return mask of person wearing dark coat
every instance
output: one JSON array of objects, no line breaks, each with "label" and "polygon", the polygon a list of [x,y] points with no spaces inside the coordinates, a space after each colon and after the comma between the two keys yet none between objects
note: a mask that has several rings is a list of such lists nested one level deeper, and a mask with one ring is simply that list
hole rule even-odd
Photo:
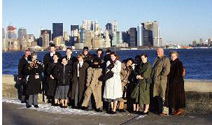
[{"label": "person wearing dark coat", "polygon": [[77,58],[76,57],[72,55],[72,49],[71,48],[67,48],[66,51],[66,56],[63,57],[66,58],[68,60],[68,64],[72,65],[72,67],[74,63],[77,62]]},{"label": "person wearing dark coat", "polygon": [[82,53],[84,56],[84,62],[88,63],[90,67],[91,65],[91,64],[93,57],[89,52],[89,48],[88,47],[84,47],[83,49],[83,53]]},{"label": "person wearing dark coat", "polygon": [[42,79],[41,77],[43,69],[43,64],[39,61],[37,59],[37,55],[38,54],[34,53],[32,55],[32,62],[29,63],[25,68],[26,74],[28,75],[27,78],[27,86],[26,93],[29,97],[28,104],[27,103],[27,108],[30,108],[32,104],[33,104],[35,108],[38,108],[38,93],[42,92],[41,91],[41,79]]},{"label": "person wearing dark coat", "polygon": [[59,104],[58,100],[60,99],[62,104],[62,108],[67,108],[68,100],[68,95],[70,84],[70,82],[72,78],[72,67],[68,62],[66,58],[63,58],[62,60],[62,64],[58,65],[55,70],[54,72],[55,76],[55,78],[56,78],[58,82],[56,91],[55,96],[55,103],[56,105]]},{"label": "person wearing dark coat", "polygon": [[171,61],[171,65],[170,72],[168,78],[169,83],[168,90],[168,103],[170,108],[174,109],[175,110],[171,113],[174,115],[180,115],[184,113],[183,108],[185,108],[185,96],[184,83],[183,72],[184,68],[182,63],[179,59],[178,57],[178,53],[176,51],[172,51],[170,55]]},{"label": "person wearing dark coat", "polygon": [[80,54],[76,57],[78,57],[78,62],[75,63],[73,69],[73,78],[71,94],[71,99],[74,100],[74,107],[76,108],[80,108],[81,105],[83,100],[83,97],[86,87],[87,70],[89,68],[89,64],[84,61],[83,62],[84,55],[82,54]]},{"label": "person wearing dark coat", "polygon": [[57,84],[57,81],[55,77],[56,77],[56,73],[55,75],[54,72],[56,68],[60,63],[58,61],[59,58],[58,55],[54,54],[53,57],[54,62],[50,64],[48,68],[47,69],[47,76],[48,74],[47,81],[47,87],[48,85],[47,92],[47,96],[51,99],[52,105],[54,101],[54,97]]},{"label": "person wearing dark coat", "polygon": [[[46,54],[45,55],[43,59],[44,67],[44,78],[43,89],[45,96],[47,93],[47,77],[48,79],[47,69],[52,62],[53,64],[53,56],[54,54],[58,55],[59,59],[59,64],[61,62],[61,58],[62,58],[61,54],[58,52],[56,52],[56,46],[53,44],[51,44],[49,48],[49,50],[50,52]],[[51,100],[50,98],[49,102]],[[49,98],[48,96],[47,98]]]},{"label": "person wearing dark coat", "polygon": [[26,76],[25,68],[27,65],[30,60],[31,62],[31,52],[28,50],[26,50],[24,56],[19,60],[18,71],[18,79],[21,86],[21,101],[22,103],[26,102],[27,99],[26,94],[26,80],[27,74]]}]

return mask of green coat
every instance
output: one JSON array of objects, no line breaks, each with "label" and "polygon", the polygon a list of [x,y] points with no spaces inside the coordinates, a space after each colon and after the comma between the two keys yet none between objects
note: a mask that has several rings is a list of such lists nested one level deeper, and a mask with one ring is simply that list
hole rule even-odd
[{"label": "green coat", "polygon": [[138,69],[137,75],[141,75],[145,79],[137,80],[137,85],[133,91],[131,95],[132,98],[135,99],[136,102],[140,104],[138,105],[149,104],[150,104],[150,84],[146,82],[146,79],[150,79],[151,77],[151,66],[149,62],[148,62],[144,64],[142,63],[138,68]]}]

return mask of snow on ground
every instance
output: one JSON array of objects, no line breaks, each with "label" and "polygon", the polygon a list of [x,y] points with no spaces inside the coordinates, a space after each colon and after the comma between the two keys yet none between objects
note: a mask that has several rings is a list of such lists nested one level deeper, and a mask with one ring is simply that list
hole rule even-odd
[{"label": "snow on ground", "polygon": [[[84,111],[79,109],[75,109],[69,108],[70,107],[63,109],[65,108],[61,108],[57,106],[51,106],[51,104],[39,104],[39,108],[34,108],[32,105],[32,107],[28,109],[30,110],[34,110],[44,112],[50,113],[63,114],[81,115],[90,115],[107,116],[117,116],[130,115],[130,116],[133,114],[127,113],[118,113],[114,115],[111,115],[104,112],[98,113],[100,112],[90,111]],[[4,98],[3,97],[2,102],[9,103],[17,104],[23,106],[19,109],[27,109],[25,103],[21,103],[20,100],[16,99],[10,99]]]}]

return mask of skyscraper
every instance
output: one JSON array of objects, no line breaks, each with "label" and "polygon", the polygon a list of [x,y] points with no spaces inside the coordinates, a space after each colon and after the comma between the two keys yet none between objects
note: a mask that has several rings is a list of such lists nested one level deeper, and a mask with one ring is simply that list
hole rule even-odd
[{"label": "skyscraper", "polygon": [[117,32],[118,31],[117,27],[118,29],[118,24],[116,20],[115,20],[113,24],[113,32]]},{"label": "skyscraper", "polygon": [[45,29],[43,30],[41,30],[41,34],[39,35],[43,35],[44,33],[48,33],[49,35],[49,41],[51,41],[52,40],[51,35],[51,30]]},{"label": "skyscraper", "polygon": [[24,39],[22,38],[27,39],[27,32],[25,28],[19,28],[18,33],[18,39]]},{"label": "skyscraper", "polygon": [[81,43],[85,43],[86,36],[85,32],[87,31],[83,28],[81,29],[80,30],[80,41]]},{"label": "skyscraper", "polygon": [[53,30],[52,39],[54,39],[56,37],[63,36],[63,23],[53,23]]},{"label": "skyscraper", "polygon": [[159,29],[159,22],[157,21],[153,21],[155,22],[149,22],[143,23],[144,28],[147,30],[151,30],[152,31],[153,39],[153,46],[158,47],[160,47],[162,45],[162,41],[161,40],[163,39],[160,38]]},{"label": "skyscraper", "polygon": [[112,23],[108,23],[105,25],[106,29],[106,31],[107,29],[109,33],[111,36],[113,31],[113,27]]},{"label": "skyscraper", "polygon": [[17,38],[16,31],[16,27],[10,25],[10,26],[7,27],[7,38],[10,39],[16,39]]},{"label": "skyscraper", "polygon": [[82,25],[81,29],[82,28],[84,28],[86,30],[93,30],[94,28],[94,26],[93,21],[89,20],[83,20]]},{"label": "skyscraper", "polygon": [[129,29],[130,39],[130,47],[136,47],[137,45],[136,46],[137,40],[137,33],[136,28],[131,28]]},{"label": "skyscraper", "polygon": [[151,30],[146,30],[146,28],[143,32],[143,46],[153,46],[153,34]]},{"label": "skyscraper", "polygon": [[73,37],[77,37],[79,32],[79,25],[71,25],[71,36]]},{"label": "skyscraper", "polygon": [[43,44],[42,42],[42,47],[45,49],[49,47],[49,33],[47,31],[43,33],[42,36],[42,40]]},{"label": "skyscraper", "polygon": [[141,24],[139,24],[137,28],[137,46],[143,46],[143,32],[144,28],[143,30],[143,25]]},{"label": "skyscraper", "polygon": [[122,34],[122,32],[118,31],[117,34],[117,44],[119,44],[123,43]]}]

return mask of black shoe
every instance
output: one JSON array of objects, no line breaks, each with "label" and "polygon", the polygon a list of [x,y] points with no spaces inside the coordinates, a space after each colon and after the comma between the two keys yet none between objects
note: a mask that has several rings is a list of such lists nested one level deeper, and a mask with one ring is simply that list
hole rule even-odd
[{"label": "black shoe", "polygon": [[21,103],[26,103],[26,101],[24,100],[22,100]]},{"label": "black shoe", "polygon": [[104,111],[100,108],[95,110],[97,111],[95,112],[102,112]]},{"label": "black shoe", "polygon": [[31,106],[32,105],[27,105],[26,108],[30,108]]},{"label": "black shoe", "polygon": [[127,112],[123,109],[120,109],[117,111],[122,112]]},{"label": "black shoe", "polygon": [[117,113],[113,111],[109,114],[115,114]]},{"label": "black shoe", "polygon": [[145,112],[144,111],[142,115],[148,115],[149,113],[149,111]]},{"label": "black shoe", "polygon": [[63,106],[63,108],[67,108],[67,106]]},{"label": "black shoe", "polygon": [[35,108],[39,108],[39,106],[38,105],[34,105]]}]

